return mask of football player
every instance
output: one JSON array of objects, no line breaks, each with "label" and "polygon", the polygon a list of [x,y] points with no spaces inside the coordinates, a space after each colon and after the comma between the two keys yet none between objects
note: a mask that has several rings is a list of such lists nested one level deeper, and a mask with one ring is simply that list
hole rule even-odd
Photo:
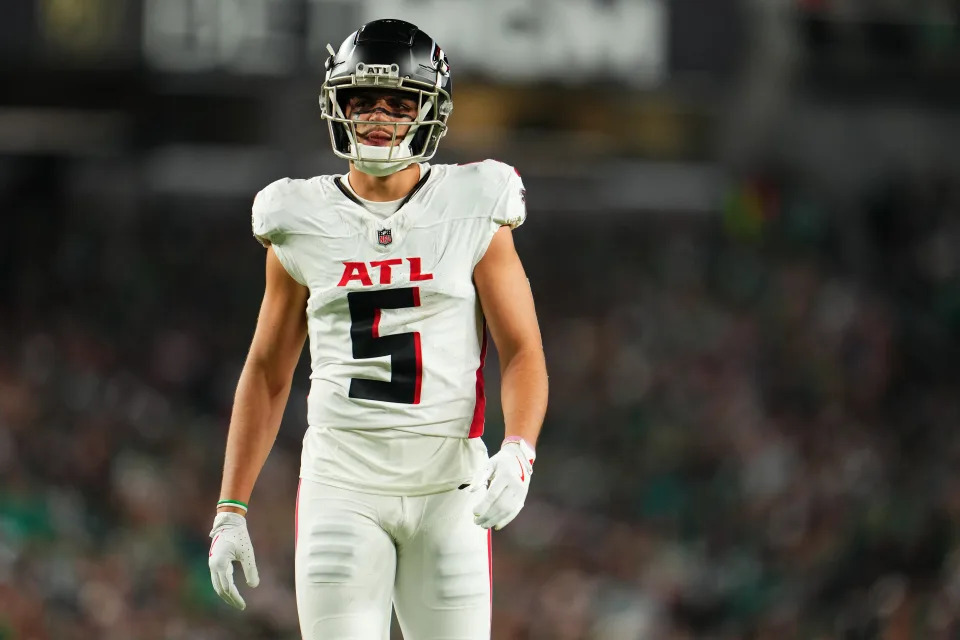
[{"label": "football player", "polygon": [[[516,170],[492,160],[466,165],[430,165],[453,108],[451,70],[445,52],[417,26],[398,20],[376,20],[355,31],[327,60],[320,101],[335,153],[350,162],[348,175],[278,180],[258,193],[253,204],[253,232],[267,248],[265,292],[252,344],[238,384],[227,442],[221,495],[213,525],[209,562],[214,589],[225,601],[241,609],[245,606],[233,579],[233,561],[242,566],[248,586],[257,586],[258,574],[245,521],[248,499],[278,431],[296,363],[308,335],[312,370],[295,521],[295,579],[300,626],[304,639],[388,639],[392,604],[406,638],[490,638],[492,576],[489,532],[511,523],[523,506],[532,474],[536,442],[547,404],[547,374],[532,294],[510,233],[525,220],[524,187]],[[502,374],[501,394],[506,438],[491,458],[480,439],[484,423],[484,364],[488,329],[498,350]]]}]

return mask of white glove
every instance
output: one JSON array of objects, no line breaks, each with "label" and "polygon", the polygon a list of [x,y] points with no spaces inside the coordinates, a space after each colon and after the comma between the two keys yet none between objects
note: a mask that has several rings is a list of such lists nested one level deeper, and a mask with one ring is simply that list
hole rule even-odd
[{"label": "white glove", "polygon": [[475,523],[486,529],[493,527],[498,530],[510,523],[517,515],[523,507],[527,494],[535,456],[534,450],[524,441],[519,439],[504,440],[499,452],[490,458],[485,465],[480,468],[471,481],[469,491],[476,494],[473,511],[475,518]]},{"label": "white glove", "polygon": [[233,512],[223,512],[216,515],[210,536],[213,540],[209,552],[209,565],[213,587],[219,596],[227,603],[241,610],[245,609],[245,602],[240,595],[234,582],[233,571],[233,561],[240,562],[248,586],[255,587],[259,584],[259,577],[256,565],[252,543],[247,529],[245,517]]}]

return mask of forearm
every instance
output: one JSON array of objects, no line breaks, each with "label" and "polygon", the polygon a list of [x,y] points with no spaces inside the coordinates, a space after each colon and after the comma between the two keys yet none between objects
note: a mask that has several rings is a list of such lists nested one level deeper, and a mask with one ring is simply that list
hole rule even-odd
[{"label": "forearm", "polygon": [[[228,433],[220,498],[248,502],[255,483],[277,436],[283,413],[290,391],[290,381],[272,387],[264,369],[248,362],[241,374],[237,389]],[[229,507],[222,507],[218,510],[236,510]]]},{"label": "forearm", "polygon": [[542,425],[548,401],[548,384],[544,353],[539,347],[520,350],[501,361],[501,400],[505,426],[505,436],[518,436],[524,439],[531,447],[535,447]]}]

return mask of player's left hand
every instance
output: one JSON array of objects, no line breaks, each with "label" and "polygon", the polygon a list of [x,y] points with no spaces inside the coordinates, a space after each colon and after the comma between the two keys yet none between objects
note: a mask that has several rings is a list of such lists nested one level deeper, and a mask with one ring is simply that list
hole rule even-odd
[{"label": "player's left hand", "polygon": [[517,515],[524,505],[527,494],[535,456],[534,450],[523,440],[508,440],[503,443],[499,452],[490,458],[484,466],[480,468],[471,481],[469,491],[476,495],[473,511],[475,523],[486,529],[493,528],[498,530],[510,523]]}]

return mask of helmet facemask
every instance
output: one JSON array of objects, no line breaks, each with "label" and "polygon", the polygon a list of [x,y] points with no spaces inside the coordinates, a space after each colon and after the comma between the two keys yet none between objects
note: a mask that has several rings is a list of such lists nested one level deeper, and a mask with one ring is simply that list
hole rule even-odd
[{"label": "helmet facemask", "polygon": [[[452,104],[448,93],[439,87],[440,73],[436,85],[432,86],[426,82],[399,77],[397,65],[381,65],[357,63],[355,73],[324,81],[320,98],[322,117],[328,121],[334,151],[337,156],[349,160],[361,171],[376,176],[389,175],[414,163],[427,161],[435,154],[441,138],[445,135]],[[344,109],[351,94],[362,89],[384,90],[406,94],[417,103],[417,112],[414,120],[360,120],[347,118]],[[392,138],[388,146],[380,146],[360,144],[356,126],[371,124],[392,130]],[[409,127],[402,139],[397,138],[402,127]]]}]

